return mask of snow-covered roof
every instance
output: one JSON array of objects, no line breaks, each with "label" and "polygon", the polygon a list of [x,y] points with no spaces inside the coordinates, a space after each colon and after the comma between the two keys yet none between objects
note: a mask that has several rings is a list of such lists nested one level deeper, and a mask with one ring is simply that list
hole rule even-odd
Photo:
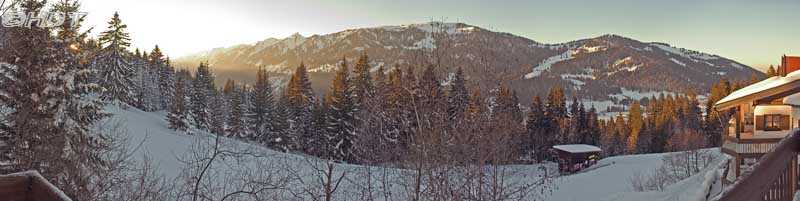
[{"label": "snow-covered roof", "polygon": [[569,144],[565,145],[556,145],[552,147],[555,149],[561,150],[563,151],[573,153],[579,153],[596,152],[600,152],[601,150],[599,147],[590,145],[582,144]]},{"label": "snow-covered roof", "polygon": [[784,77],[780,76],[774,76],[759,82],[750,85],[735,91],[730,94],[716,103],[718,105],[722,103],[729,102],[753,94],[773,88],[781,86],[789,83],[795,81],[800,80],[800,71],[795,71],[788,74]]},{"label": "snow-covered roof", "polygon": [[783,104],[791,105],[800,106],[800,93],[797,93],[783,98],[782,100]]}]

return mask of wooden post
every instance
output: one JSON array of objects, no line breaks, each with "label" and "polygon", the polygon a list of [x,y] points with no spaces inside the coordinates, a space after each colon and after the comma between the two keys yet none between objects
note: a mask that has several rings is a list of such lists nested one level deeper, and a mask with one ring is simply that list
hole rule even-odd
[{"label": "wooden post", "polygon": [[[736,137],[737,139],[741,139],[740,134],[741,136],[741,119],[743,114],[741,114],[741,110],[740,107],[742,106],[739,106],[735,108],[735,117],[736,115],[735,122],[735,129]],[[738,174],[737,175],[738,177]]]},{"label": "wooden post", "polygon": [[790,162],[790,179],[789,184],[791,187],[791,192],[793,193],[799,189],[797,188],[798,182],[798,171],[797,156],[793,156],[791,161]]},{"label": "wooden post", "polygon": [[737,154],[734,159],[735,163],[734,166],[735,178],[738,179],[740,175],[740,171],[742,160],[741,155]]}]

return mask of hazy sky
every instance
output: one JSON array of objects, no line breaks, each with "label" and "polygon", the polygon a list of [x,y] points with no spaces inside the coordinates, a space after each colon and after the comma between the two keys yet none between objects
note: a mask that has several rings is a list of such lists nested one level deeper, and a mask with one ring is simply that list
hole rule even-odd
[{"label": "hazy sky", "polygon": [[298,32],[306,36],[331,33],[351,28],[418,23],[434,20],[464,23],[523,36],[543,43],[558,43],[612,33],[644,41],[657,41],[727,57],[752,66],[762,67],[778,63],[782,54],[800,55],[800,0],[766,1],[712,0],[587,0],[583,1],[565,0],[537,1],[508,0],[504,1],[450,0],[268,0],[82,0],[82,9],[89,13],[87,25],[95,27],[94,34],[105,30],[107,19],[118,10],[124,23],[128,24],[135,47],[150,49],[157,43],[169,56],[176,57],[217,47],[224,47],[242,43],[251,43],[271,37],[282,38]]}]

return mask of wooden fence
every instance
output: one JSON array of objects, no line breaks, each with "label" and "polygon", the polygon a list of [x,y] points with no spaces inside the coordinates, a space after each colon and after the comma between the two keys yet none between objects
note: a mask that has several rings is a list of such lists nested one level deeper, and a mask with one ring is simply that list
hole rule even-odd
[{"label": "wooden fence", "polygon": [[5,201],[72,201],[67,197],[58,189],[53,186],[37,172],[33,171],[27,171],[29,172],[24,172],[5,175],[0,175],[0,200]]},{"label": "wooden fence", "polygon": [[797,160],[800,149],[800,132],[793,132],[791,135],[780,141],[773,151],[766,154],[761,158],[755,166],[750,174],[742,176],[736,183],[725,191],[721,197],[720,201],[792,201],[798,186],[798,169]]}]

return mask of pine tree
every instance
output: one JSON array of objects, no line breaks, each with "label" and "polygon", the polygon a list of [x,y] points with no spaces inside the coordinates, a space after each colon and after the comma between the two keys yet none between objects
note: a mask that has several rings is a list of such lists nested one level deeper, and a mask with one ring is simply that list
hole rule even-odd
[{"label": "pine tree", "polygon": [[708,99],[706,102],[705,112],[704,131],[707,142],[709,142],[711,146],[718,146],[721,141],[721,137],[720,133],[722,133],[723,126],[722,122],[727,122],[732,114],[732,111],[716,111],[714,108],[714,104],[726,96],[734,90],[729,81],[725,79],[721,79],[718,83],[712,86]]},{"label": "pine tree", "polygon": [[354,73],[352,81],[353,93],[354,98],[356,102],[359,107],[367,102],[368,99],[374,95],[374,88],[371,77],[370,72],[369,60],[367,54],[363,53],[359,58],[354,68]]},{"label": "pine tree", "polygon": [[566,143],[567,139],[566,137],[568,130],[566,121],[568,116],[566,106],[565,95],[562,88],[558,86],[553,86],[550,90],[547,97],[547,103],[545,107],[545,115],[548,116],[548,120],[552,120],[555,130],[552,130],[555,134],[556,143]]},{"label": "pine tree", "polygon": [[275,99],[272,87],[269,81],[269,73],[261,66],[257,71],[256,80],[250,100],[251,105],[248,110],[247,115],[248,122],[251,135],[251,140],[267,143],[271,142],[275,140],[274,136],[271,136],[270,133],[273,129],[270,125],[272,115],[275,105]]},{"label": "pine tree", "polygon": [[328,109],[325,121],[325,127],[327,136],[325,140],[332,159],[343,161],[353,161],[354,157],[353,145],[356,139],[355,128],[355,106],[352,90],[350,86],[349,71],[346,61],[342,61],[341,67],[337,71],[333,80],[328,94],[325,99],[325,104]]},{"label": "pine tree", "polygon": [[211,117],[211,113],[210,109],[213,96],[215,92],[214,82],[214,77],[210,70],[210,67],[205,63],[201,63],[197,69],[192,84],[192,90],[191,101],[192,105],[190,109],[194,126],[199,129],[210,129]]},{"label": "pine tree", "polygon": [[519,103],[516,96],[515,92],[505,85],[503,85],[498,89],[498,93],[496,97],[496,104],[494,113],[498,115],[505,115],[509,119],[516,122],[507,122],[510,123],[521,123],[522,119],[521,111],[519,108]]},{"label": "pine tree", "polygon": [[180,76],[176,76],[175,87],[175,94],[172,106],[168,115],[169,128],[181,131],[185,131],[188,127],[188,115],[186,109],[186,88],[185,84],[184,77]]},{"label": "pine tree", "polygon": [[320,149],[317,141],[308,141],[309,139],[313,139],[315,134],[313,126],[313,110],[317,103],[315,97],[311,88],[311,84],[305,67],[302,62],[297,68],[295,72],[292,76],[286,88],[286,97],[289,110],[292,133],[296,134],[299,139],[306,139],[307,141],[299,142],[292,142],[294,147],[302,150],[306,153],[312,153]]},{"label": "pine tree", "polygon": [[541,162],[546,156],[546,146],[549,144],[547,140],[551,138],[544,138],[544,133],[543,131],[546,126],[544,120],[546,118],[543,105],[539,97],[537,96],[533,98],[533,99],[528,116],[526,123],[528,138],[527,142],[528,146],[528,153],[532,153],[537,162]]},{"label": "pine tree", "polygon": [[[93,190],[97,190],[92,182],[100,180],[101,171],[108,168],[108,160],[103,156],[108,150],[107,134],[93,132],[95,123],[106,116],[102,111],[102,103],[91,95],[96,89],[94,84],[89,83],[92,72],[81,61],[80,55],[70,50],[70,44],[51,35],[51,30],[34,27],[29,28],[0,28],[3,38],[0,42],[0,108],[3,117],[0,122],[0,163],[5,164],[0,169],[0,174],[23,171],[36,170],[70,197],[76,200],[95,200],[100,198],[90,197]],[[25,1],[22,5],[23,11],[38,12],[44,7],[44,2],[34,1]]]},{"label": "pine tree", "polygon": [[130,44],[129,34],[124,30],[128,27],[121,22],[117,12],[109,22],[108,30],[101,33],[99,39],[100,43],[105,45],[101,53],[93,60],[92,64],[93,68],[99,72],[97,80],[99,85],[105,89],[101,94],[102,100],[117,100],[123,103],[132,104],[136,103],[132,87],[133,83],[131,79],[134,73],[130,63],[127,58],[127,53],[126,49]]},{"label": "pine tree", "polygon": [[290,117],[287,99],[284,98],[276,101],[273,109],[270,116],[271,122],[270,120],[270,125],[271,129],[269,132],[269,146],[284,152],[287,152],[293,149],[293,148],[299,140],[295,134],[291,132]]},{"label": "pine tree", "polygon": [[[385,98],[386,107],[385,108],[388,114],[386,116],[387,120],[386,133],[384,139],[386,139],[390,150],[406,150],[409,138],[408,135],[408,127],[404,127],[408,122],[410,115],[407,109],[409,106],[410,98],[405,89],[404,76],[403,71],[398,67],[396,67],[389,75]],[[395,154],[392,156],[399,156],[399,154]]]},{"label": "pine tree", "polygon": [[65,43],[68,44],[73,51],[77,48],[81,48],[81,44],[86,37],[89,31],[80,32],[81,28],[81,22],[84,22],[85,17],[75,19],[69,14],[79,12],[80,5],[79,1],[75,0],[61,0],[56,2],[51,9],[51,12],[59,13],[64,15],[64,19],[63,23],[59,26],[55,27],[56,37]]},{"label": "pine tree", "polygon": [[577,98],[573,96],[572,102],[569,109],[570,116],[569,131],[565,132],[566,136],[561,137],[567,139],[565,143],[571,144],[578,143],[578,139],[580,138],[581,132],[581,118],[579,102]]},{"label": "pine tree", "polygon": [[100,34],[99,39],[100,43],[112,48],[117,51],[122,51],[126,48],[130,46],[130,36],[125,30],[127,27],[127,25],[123,24],[119,17],[119,13],[115,12],[112,18],[108,23],[109,24],[108,29]]},{"label": "pine tree", "polygon": [[565,95],[563,89],[559,86],[555,86],[550,89],[547,99],[546,113],[555,119],[561,119],[567,117],[566,110],[566,102]]},{"label": "pine tree", "polygon": [[414,137],[418,132],[418,125],[422,123],[414,111],[416,105],[420,104],[421,100],[421,93],[422,95],[420,84],[417,80],[413,67],[408,66],[406,71],[398,77],[402,77],[401,81],[393,83],[393,96],[399,96],[398,100],[401,104],[400,108],[401,108],[399,116],[402,120],[399,127],[401,128],[399,136],[401,149],[404,151],[408,151],[415,142]]},{"label": "pine tree", "polygon": [[627,149],[628,153],[636,153],[637,149],[637,145],[639,141],[638,138],[639,138],[644,125],[643,123],[642,110],[638,101],[634,101],[631,105],[629,110],[628,117],[628,128],[629,134],[627,139],[628,141],[628,145]]},{"label": "pine tree", "polygon": [[237,86],[237,84],[231,80],[226,86],[223,92],[227,100],[229,110],[227,121],[226,134],[230,137],[241,138],[245,138],[244,119],[244,110],[245,110],[243,101],[244,93],[242,87]]},{"label": "pine tree", "polygon": [[449,86],[448,95],[448,106],[449,121],[453,127],[459,125],[458,121],[464,119],[464,115],[469,105],[469,96],[466,85],[466,80],[465,80],[462,68],[459,67],[455,73],[452,81]]},{"label": "pine tree", "polygon": [[595,145],[600,145],[601,139],[601,129],[600,124],[596,108],[592,106],[588,113],[587,118],[587,123],[588,121],[587,128],[588,126],[587,131],[588,135],[584,136],[584,139],[582,143],[586,144]]},{"label": "pine tree", "polygon": [[629,132],[629,128],[625,119],[625,117],[622,113],[618,113],[616,120],[614,123],[614,128],[616,128],[615,133],[613,137],[612,145],[615,155],[621,154],[625,154],[629,146],[628,147]]},{"label": "pine tree", "polygon": [[214,89],[211,89],[208,101],[209,101],[209,116],[208,123],[210,132],[218,135],[227,136],[226,129],[226,120],[227,118],[226,113],[225,100],[222,94],[218,91]]},{"label": "pine tree", "polygon": [[770,65],[766,73],[767,75],[767,77],[771,77],[776,76],[778,75],[774,67],[775,66]]},{"label": "pine tree", "polygon": [[161,51],[157,44],[150,55],[151,69],[158,75],[155,77],[158,81],[157,84],[157,88],[159,93],[158,97],[159,100],[157,104],[158,109],[166,108],[170,105],[174,95],[174,68],[170,65],[169,61],[161,52]]}]

